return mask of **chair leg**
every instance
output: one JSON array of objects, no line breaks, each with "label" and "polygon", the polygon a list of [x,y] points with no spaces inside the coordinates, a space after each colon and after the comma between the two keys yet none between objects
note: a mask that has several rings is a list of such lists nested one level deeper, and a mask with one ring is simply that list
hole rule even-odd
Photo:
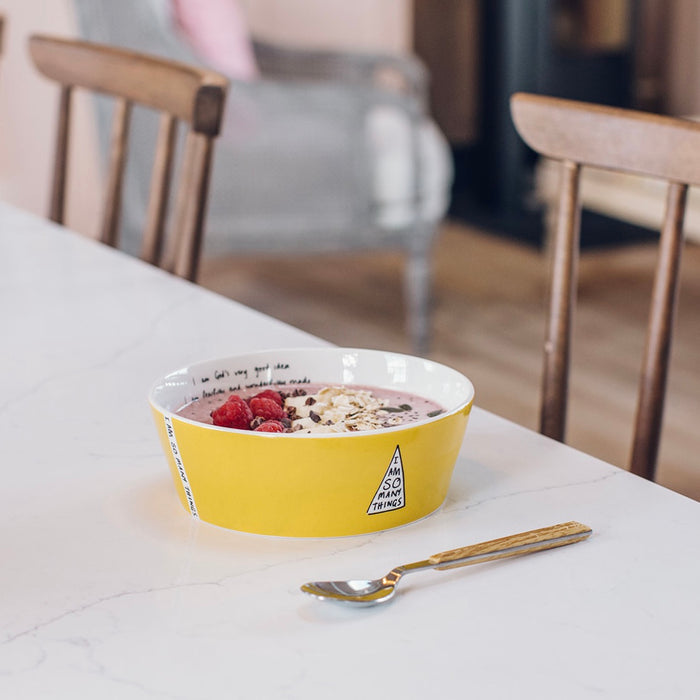
[{"label": "chair leg", "polygon": [[431,257],[433,235],[426,235],[423,231],[423,235],[415,237],[411,244],[406,263],[404,282],[404,289],[406,304],[406,311],[407,327],[413,353],[419,356],[424,356],[429,352],[431,331],[430,327],[431,315],[432,262]]}]

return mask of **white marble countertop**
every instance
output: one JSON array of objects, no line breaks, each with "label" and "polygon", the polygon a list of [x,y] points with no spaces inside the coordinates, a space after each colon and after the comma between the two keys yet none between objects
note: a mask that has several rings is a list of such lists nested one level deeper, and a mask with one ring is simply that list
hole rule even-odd
[{"label": "white marble countertop", "polygon": [[[0,314],[4,371],[0,401],[0,698],[376,698],[380,697],[567,698],[697,698],[700,688],[697,659],[700,642],[700,504],[476,408],[473,412],[446,502],[438,513],[408,526],[369,536],[328,539],[269,538],[224,530],[190,518],[177,499],[145,397],[152,381],[163,373],[200,359],[263,348],[319,345],[323,341],[11,207],[0,205]],[[407,578],[393,603],[376,608],[351,609],[306,598],[298,586],[309,579],[379,577],[393,567],[446,549],[569,520],[584,522],[595,530],[589,541],[536,555],[445,572],[428,571]]]}]

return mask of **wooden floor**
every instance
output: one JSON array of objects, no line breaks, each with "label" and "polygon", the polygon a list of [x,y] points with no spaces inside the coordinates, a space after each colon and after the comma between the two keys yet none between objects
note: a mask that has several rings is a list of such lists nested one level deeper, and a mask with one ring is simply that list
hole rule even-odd
[{"label": "wooden floor", "polygon": [[[476,385],[476,404],[530,428],[536,427],[548,264],[547,254],[527,246],[450,222],[443,227],[436,250],[432,349],[429,356],[465,372]],[[569,444],[618,465],[627,465],[637,382],[655,255],[655,245],[642,244],[584,253],[581,260],[579,302],[576,320],[568,436]],[[360,255],[295,257],[266,256],[204,261],[200,279],[204,286],[340,345],[370,347],[410,353],[411,349],[404,331],[401,255],[390,253]],[[700,363],[700,246],[688,244],[684,253],[680,301],[657,481],[700,501]]]}]

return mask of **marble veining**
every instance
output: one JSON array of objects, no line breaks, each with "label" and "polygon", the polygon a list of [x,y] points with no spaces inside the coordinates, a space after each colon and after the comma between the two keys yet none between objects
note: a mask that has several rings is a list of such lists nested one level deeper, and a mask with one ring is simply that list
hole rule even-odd
[{"label": "marble veining", "polygon": [[[699,504],[474,407],[446,503],[432,515],[401,528],[359,537],[320,539],[271,538],[230,531],[192,520],[175,496],[145,398],[155,377],[199,359],[269,347],[315,347],[326,342],[9,206],[0,203],[0,317],[4,329],[2,356],[6,365],[0,399],[0,479],[3,502],[0,515],[0,698],[269,698],[446,697],[511,698],[697,698],[696,654],[700,644],[700,565],[696,556]],[[407,578],[393,603],[381,608],[360,610],[320,603],[301,594],[300,583],[323,578],[374,578],[394,567],[447,549],[572,519],[587,523],[595,532],[586,542],[526,557],[442,572],[428,571]]]}]

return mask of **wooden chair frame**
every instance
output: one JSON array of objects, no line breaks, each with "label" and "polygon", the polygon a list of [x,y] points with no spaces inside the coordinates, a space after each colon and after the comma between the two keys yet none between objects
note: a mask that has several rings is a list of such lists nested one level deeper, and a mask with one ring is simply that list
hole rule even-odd
[{"label": "wooden chair frame", "polygon": [[516,129],[525,142],[538,153],[561,162],[561,179],[556,229],[554,236],[550,305],[544,348],[540,432],[563,442],[565,434],[572,324],[576,296],[580,219],[579,179],[582,166],[592,166],[662,179],[668,182],[666,210],[660,234],[659,250],[641,371],[630,464],[630,471],[650,479],[654,478],[658,456],[674,319],[677,302],[680,262],[683,245],[683,225],[688,185],[700,185],[700,124],[687,120],[519,92],[511,97],[511,112]]},{"label": "wooden chair frame", "polygon": [[[110,96],[116,99],[106,185],[106,196],[99,237],[103,243],[113,246],[118,244],[119,221],[132,105],[139,104],[161,113],[141,255],[142,259],[188,279],[195,280],[201,250],[207,197],[211,171],[213,143],[220,130],[228,82],[223,75],[183,64],[95,43],[36,35],[29,38],[30,54],[39,73],[61,84],[59,111],[49,217],[59,223],[64,223],[72,94],[77,87]],[[180,176],[173,209],[174,215],[166,247],[166,214],[170,197],[177,128],[179,121],[188,125]]]}]

